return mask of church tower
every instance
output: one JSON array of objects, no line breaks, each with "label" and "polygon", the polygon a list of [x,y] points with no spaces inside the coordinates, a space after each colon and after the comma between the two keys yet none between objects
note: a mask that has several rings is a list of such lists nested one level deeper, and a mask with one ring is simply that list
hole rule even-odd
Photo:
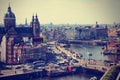
[{"label": "church tower", "polygon": [[14,14],[11,9],[10,5],[9,4],[8,10],[4,17],[4,21],[5,31],[7,32],[11,27],[15,28],[16,24],[16,18]]},{"label": "church tower", "polygon": [[33,37],[40,37],[40,25],[37,14],[36,15],[35,17],[33,14],[31,25],[33,29]]},{"label": "church tower", "polygon": [[43,38],[41,38],[40,33],[40,25],[37,14],[36,15],[35,17],[33,14],[32,19],[31,26],[33,30],[33,45],[35,46],[41,43],[42,41],[43,43]]},{"label": "church tower", "polygon": [[9,4],[8,10],[4,17],[4,24],[5,30],[6,36],[5,34],[6,40],[5,42],[6,46],[6,63],[10,64],[13,63],[14,56],[13,52],[14,40],[16,38],[17,34],[16,30],[15,32],[16,23],[16,19],[14,14],[11,9],[10,5]]}]

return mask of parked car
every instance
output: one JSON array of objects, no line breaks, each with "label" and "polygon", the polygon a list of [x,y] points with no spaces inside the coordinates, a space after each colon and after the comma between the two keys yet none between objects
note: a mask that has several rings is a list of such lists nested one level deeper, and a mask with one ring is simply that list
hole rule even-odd
[{"label": "parked car", "polygon": [[18,66],[14,69],[21,69],[22,67],[23,66]]},{"label": "parked car", "polygon": [[43,61],[36,61],[32,63],[34,64],[33,65],[36,67],[45,66],[45,62]]},{"label": "parked car", "polygon": [[72,57],[71,56],[67,56],[68,61],[69,60],[72,60]]},{"label": "parked car", "polygon": [[78,63],[79,61],[75,59],[71,60],[74,62],[72,63]]}]

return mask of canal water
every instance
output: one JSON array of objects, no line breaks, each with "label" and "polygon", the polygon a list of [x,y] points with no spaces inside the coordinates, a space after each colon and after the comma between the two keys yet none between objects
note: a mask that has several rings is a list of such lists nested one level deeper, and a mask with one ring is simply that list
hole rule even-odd
[{"label": "canal water", "polygon": [[[75,44],[71,44],[71,47],[68,49],[75,51],[77,53],[78,53],[82,54],[83,58],[87,59],[91,58],[89,59],[102,60],[108,60],[109,59],[108,56],[104,56],[102,53],[103,51],[101,46],[89,45],[85,45]],[[89,56],[89,53],[93,54],[91,55],[93,56]]]},{"label": "canal water", "polygon": [[[102,46],[87,45],[73,44],[72,43],[70,48],[68,49],[74,51],[74,52],[79,53],[83,55],[83,58],[87,59],[91,58],[89,59],[102,60],[111,60],[111,58],[114,59],[114,57],[108,56],[104,56],[102,53]],[[63,77],[48,78],[40,79],[42,78],[39,79],[35,79],[38,80],[88,80],[92,77],[95,76],[95,75],[83,73],[76,75],[63,76]],[[87,55],[90,53],[92,53],[92,56]],[[97,76],[95,77],[99,77],[99,78],[101,77]]]},{"label": "canal water", "polygon": [[84,73],[80,73],[82,74],[72,75],[65,76],[59,77],[50,78],[46,77],[48,78],[44,78],[34,79],[37,80],[88,80],[95,75],[86,74]]},{"label": "canal water", "polygon": [[[104,55],[103,52],[102,47],[104,46],[90,45],[85,45],[75,44],[71,44],[71,47],[69,49],[74,51],[83,55],[83,58],[87,59],[91,58],[90,59],[100,60],[104,61],[105,60],[115,61],[116,59],[117,58],[113,55]],[[93,56],[89,56],[89,53],[93,54],[91,55]]]}]

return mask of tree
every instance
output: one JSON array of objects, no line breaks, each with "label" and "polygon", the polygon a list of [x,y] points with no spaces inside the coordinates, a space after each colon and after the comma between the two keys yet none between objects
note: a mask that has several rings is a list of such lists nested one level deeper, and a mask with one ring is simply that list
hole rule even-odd
[{"label": "tree", "polygon": [[43,42],[46,43],[47,42],[47,38],[46,35],[43,35]]}]

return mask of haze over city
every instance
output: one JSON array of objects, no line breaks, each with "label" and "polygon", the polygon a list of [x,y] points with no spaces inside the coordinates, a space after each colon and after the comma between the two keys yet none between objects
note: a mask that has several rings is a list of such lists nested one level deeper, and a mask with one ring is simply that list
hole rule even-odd
[{"label": "haze over city", "polygon": [[114,22],[119,23],[120,21],[120,9],[119,11],[120,5],[120,0],[0,0],[0,24],[3,24],[3,19],[9,5],[10,2],[10,5],[14,14],[16,15],[16,20],[17,24],[24,24],[26,17],[28,21],[28,24],[31,21],[33,13],[35,16],[36,14],[36,12],[40,21],[40,23],[44,24],[52,22],[54,24],[68,24],[66,23],[75,24],[95,24],[96,21],[103,24],[113,24]]}]

